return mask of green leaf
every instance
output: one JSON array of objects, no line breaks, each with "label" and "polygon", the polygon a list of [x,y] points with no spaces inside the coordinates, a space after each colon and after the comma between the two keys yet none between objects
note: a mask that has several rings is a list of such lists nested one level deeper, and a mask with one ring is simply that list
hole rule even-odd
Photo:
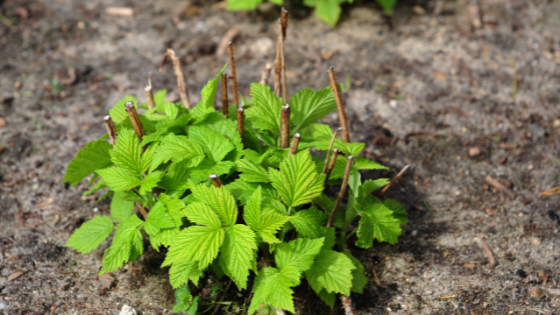
[{"label": "green leaf", "polygon": [[168,252],[165,260],[161,267],[167,266],[173,263],[178,263],[192,261],[197,261],[199,269],[203,270],[217,257],[219,249],[224,240],[225,233],[223,229],[206,226],[192,226],[183,230],[182,230],[171,245]]},{"label": "green leaf", "polygon": [[118,192],[118,191],[122,191],[129,190],[142,184],[142,181],[138,178],[132,175],[123,169],[114,167],[109,167],[101,170],[97,170],[97,172],[102,178],[111,188],[111,190]]},{"label": "green leaf", "polygon": [[138,175],[142,174],[141,161],[142,149],[140,145],[140,141],[133,130],[121,129],[114,149],[110,151],[112,161],[120,168],[134,175]]},{"label": "green leaf", "polygon": [[199,225],[204,225],[218,229],[221,228],[221,224],[220,220],[218,216],[210,207],[205,204],[201,202],[193,202],[186,207],[183,211],[184,215],[191,221]]},{"label": "green leaf", "polygon": [[321,289],[325,289],[328,292],[340,293],[348,296],[352,287],[352,271],[356,268],[350,259],[346,256],[344,254],[329,250],[323,250],[318,254],[312,267],[305,272],[309,283],[316,292],[320,292]]},{"label": "green leaf", "polygon": [[228,4],[227,9],[229,11],[246,11],[255,9],[263,0],[226,0],[227,4]]},{"label": "green leaf", "polygon": [[263,167],[252,161],[248,159],[241,159],[236,162],[238,171],[241,172],[240,178],[248,182],[261,182],[266,183],[270,182],[267,170]]},{"label": "green leaf", "polygon": [[166,94],[167,90],[165,89],[161,90],[160,90],[154,94],[154,102],[156,106],[156,107],[163,104],[165,101]]},{"label": "green leaf", "polygon": [[376,0],[383,8],[385,13],[387,14],[391,14],[395,5],[397,1],[398,0]]},{"label": "green leaf", "polygon": [[227,65],[225,65],[217,75],[214,79],[210,80],[204,87],[201,92],[202,99],[192,111],[192,115],[200,121],[204,119],[210,113],[214,112],[214,99],[218,84],[220,81],[221,75]]},{"label": "green leaf", "polygon": [[155,236],[150,236],[150,241],[151,243],[158,252],[159,250],[159,246],[162,245],[166,246],[170,246],[174,239],[176,238],[180,231],[179,228],[173,228],[169,229],[163,229]]},{"label": "green leaf", "polygon": [[[313,139],[318,143],[315,143],[315,148],[319,150],[326,150],[330,145],[331,140],[333,136],[333,133],[328,125],[320,124],[313,124],[309,126],[310,131],[311,129]],[[336,137],[332,148],[338,148],[343,153],[347,155],[351,155],[356,156],[365,148],[365,144],[359,142],[347,143]],[[340,155],[339,158],[343,158]]]},{"label": "green leaf", "polygon": [[384,203],[385,207],[393,211],[393,217],[398,219],[399,220],[401,225],[403,225],[407,224],[408,220],[408,214],[407,212],[402,205],[395,200],[393,199],[386,199]]},{"label": "green leaf", "polygon": [[89,252],[96,248],[110,235],[114,228],[113,223],[109,217],[103,216],[97,216],[81,225],[81,227],[75,230],[65,246],[71,247],[84,254]]},{"label": "green leaf", "polygon": [[185,161],[177,163],[172,163],[168,169],[165,177],[163,177],[158,186],[170,191],[176,191],[189,189],[190,185],[189,179],[190,177],[190,173],[189,169],[186,165]]},{"label": "green leaf", "polygon": [[324,289],[320,289],[322,290],[316,294],[328,305],[332,308],[334,307],[334,305],[336,298],[336,294],[332,292],[328,292]]},{"label": "green leaf", "polygon": [[156,151],[153,157],[151,168],[156,169],[160,164],[170,160],[175,163],[185,160],[189,161],[189,166],[195,166],[199,164],[204,157],[204,153],[198,144],[184,136],[177,136],[173,134],[169,134],[161,140],[161,144],[156,149]]},{"label": "green leaf", "polygon": [[243,217],[245,221],[252,229],[258,233],[265,242],[273,244],[282,242],[274,236],[290,218],[273,211],[262,211],[262,187],[259,186],[248,201],[244,209]]},{"label": "green leaf", "polygon": [[115,221],[121,223],[128,219],[132,213],[134,205],[133,201],[124,200],[124,194],[121,192],[115,192],[112,199],[110,208],[111,210],[111,218]]},{"label": "green leaf", "polygon": [[285,243],[280,244],[277,246],[275,260],[279,269],[283,270],[288,267],[292,267],[301,273],[307,271],[314,263],[315,256],[320,252],[325,238],[311,239],[305,239],[301,238]]},{"label": "green leaf", "polygon": [[215,173],[218,177],[224,174],[229,174],[231,170],[235,165],[235,163],[230,161],[225,161],[215,162],[209,159],[205,159],[197,166],[191,169],[191,178],[194,183],[198,183],[209,180],[208,176]]},{"label": "green leaf", "polygon": [[113,239],[111,247],[106,250],[103,260],[103,267],[100,272],[100,274],[111,272],[116,270],[122,266],[126,262],[135,260],[143,251],[143,245],[141,232],[138,230],[144,222],[134,215],[129,217],[128,219],[117,227],[117,231]]},{"label": "green leaf", "polygon": [[127,112],[126,113],[125,105],[128,101],[132,101],[133,102],[135,107],[139,106],[138,105],[138,99],[132,96],[128,95],[127,95],[116,103],[116,104],[113,108],[109,110],[109,114],[112,119],[115,123],[120,123],[124,121],[129,119],[129,116]]},{"label": "green leaf", "polygon": [[63,181],[70,183],[73,187],[84,178],[93,172],[99,169],[105,168],[113,164],[110,157],[109,150],[111,146],[108,142],[97,140],[88,143],[84,148],[79,151],[77,155],[70,163],[67,168]]},{"label": "green leaf", "polygon": [[144,196],[149,192],[151,192],[153,188],[157,186],[158,182],[160,181],[164,174],[163,172],[159,171],[155,171],[153,172],[148,174],[147,176],[143,177],[143,180],[141,186],[139,190],[140,195]]},{"label": "green leaf", "polygon": [[263,130],[269,130],[278,133],[280,130],[281,108],[284,104],[282,98],[278,98],[270,88],[269,86],[253,83],[251,85],[251,94],[253,97],[252,102],[252,106],[245,110],[245,117],[252,123],[255,128]]},{"label": "green leaf", "polygon": [[189,279],[196,285],[203,273],[198,267],[198,262],[184,262],[182,263],[174,263],[169,271],[169,275],[170,283],[174,289],[184,284],[188,284]]},{"label": "green leaf", "polygon": [[196,143],[206,152],[207,156],[215,162],[222,161],[227,154],[235,148],[232,142],[230,141],[222,135],[208,128],[199,126],[194,126],[189,129],[189,138]]},{"label": "green leaf", "polygon": [[193,315],[197,314],[198,308],[198,302],[201,297],[197,296],[193,299],[189,289],[188,285],[184,285],[175,291],[176,303],[172,310],[173,313],[178,312],[182,312],[187,311],[187,315]]},{"label": "green leaf", "polygon": [[[106,183],[101,179],[97,181],[94,186],[93,186],[82,194],[82,196],[87,196],[92,194],[97,191],[102,189],[108,187]],[[94,177],[99,177],[97,173],[95,173]]]},{"label": "green leaf", "polygon": [[225,119],[219,121],[212,124],[206,126],[206,127],[224,136],[231,141],[234,145],[236,149],[227,154],[224,159],[237,161],[242,156],[244,148],[239,132],[237,130],[237,126],[236,121]]},{"label": "green leaf", "polygon": [[315,11],[315,15],[327,23],[331,26],[335,26],[337,22],[342,11],[340,5],[339,0],[320,0],[317,4]]},{"label": "green leaf", "polygon": [[370,194],[374,191],[387,185],[390,183],[390,180],[385,178],[379,178],[381,179],[372,180],[370,179],[363,182],[361,189],[361,193],[363,197],[364,197]]},{"label": "green leaf", "polygon": [[388,241],[391,245],[397,243],[398,237],[402,232],[400,225],[401,221],[393,216],[393,211],[387,208],[383,203],[379,202],[367,206],[360,214],[362,215],[357,232],[358,240],[355,245],[364,248],[370,248],[373,244],[373,238],[375,238],[381,242]]},{"label": "green leaf", "polygon": [[303,89],[294,94],[290,100],[291,114],[291,122],[292,126],[290,131],[292,135],[310,124],[315,123],[322,118],[336,109],[336,104],[331,87],[326,88],[318,91],[314,91],[309,88]]},{"label": "green leaf", "polygon": [[351,260],[353,264],[356,268],[352,272],[352,286],[351,290],[358,293],[363,294],[363,289],[368,282],[368,278],[364,275],[365,269],[361,262],[350,253],[346,251],[345,255]]},{"label": "green leaf", "polygon": [[254,294],[248,313],[250,315],[256,311],[261,303],[269,304],[281,309],[295,313],[292,295],[293,291],[290,287],[295,285],[290,278],[283,274],[277,268],[268,267],[260,270],[258,276],[256,277],[253,290]]},{"label": "green leaf", "polygon": [[325,212],[326,213],[330,215],[334,207],[335,202],[328,197],[327,195],[323,194],[322,194],[315,198],[314,197],[313,203],[317,205],[322,208]]},{"label": "green leaf", "polygon": [[195,198],[211,207],[218,216],[223,226],[230,226],[234,225],[237,219],[238,212],[235,200],[233,196],[226,187],[222,186],[218,188],[216,187],[207,187],[203,185],[194,185],[191,189]]},{"label": "green leaf", "polygon": [[325,228],[327,218],[323,212],[315,208],[313,209],[303,210],[296,213],[290,220],[296,229],[299,237],[308,238],[318,238],[324,236],[325,231],[326,227]]},{"label": "green leaf", "polygon": [[254,183],[250,183],[240,179],[238,179],[233,182],[225,186],[231,192],[233,196],[243,204],[245,204],[249,199],[258,187],[260,187],[259,184]]},{"label": "green leaf", "polygon": [[169,214],[166,207],[164,203],[159,200],[151,209],[145,222],[145,229],[147,233],[151,236],[156,236],[161,230],[171,228],[175,228],[176,226],[175,222]]},{"label": "green leaf", "polygon": [[249,272],[256,258],[256,254],[257,246],[254,232],[246,225],[238,224],[226,229],[225,237],[222,247],[221,245],[220,265],[225,273],[234,281],[240,290],[247,288],[247,281]]},{"label": "green leaf", "polygon": [[378,169],[389,170],[389,168],[378,163],[374,161],[361,157],[355,157],[354,160],[354,167],[359,170],[367,169],[368,170],[373,170]]},{"label": "green leaf", "polygon": [[283,202],[287,205],[292,207],[311,202],[313,199],[321,194],[324,188],[325,175],[317,172],[308,151],[306,150],[292,156],[280,164],[280,172],[270,167],[269,175],[273,185],[278,191],[282,198]]},{"label": "green leaf", "polygon": [[181,199],[177,196],[169,196],[164,193],[160,193],[158,200],[164,203],[169,213],[175,222],[177,226],[181,226],[182,222],[183,215],[182,211],[185,207],[185,205]]}]

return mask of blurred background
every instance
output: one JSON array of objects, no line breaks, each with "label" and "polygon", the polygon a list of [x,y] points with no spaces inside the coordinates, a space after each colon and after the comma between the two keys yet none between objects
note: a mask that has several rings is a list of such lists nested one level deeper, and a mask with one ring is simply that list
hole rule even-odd
[{"label": "blurred background", "polygon": [[[368,173],[366,177],[392,176],[406,164],[414,164],[414,171],[406,174],[388,194],[404,204],[411,217],[397,245],[376,244],[372,250],[357,252],[371,281],[361,295],[353,296],[358,314],[560,314],[558,197],[539,198],[540,192],[560,184],[560,164],[558,158],[560,122],[560,2],[527,0],[447,1],[399,0],[389,14],[377,1],[343,2],[338,21],[333,27],[316,16],[314,10],[295,0],[285,3],[291,14],[285,46],[289,94],[308,86],[316,90],[328,86],[327,68],[333,64],[343,88],[354,140],[366,143],[365,155],[391,167],[391,174]],[[250,82],[258,82],[263,66],[274,59],[280,6],[265,2],[250,11],[227,12],[227,3],[219,1],[148,0],[5,0],[0,2],[0,314],[117,314],[124,303],[146,314],[165,314],[174,301],[166,270],[160,270],[161,257],[151,249],[147,256],[106,278],[97,277],[105,244],[87,256],[63,247],[69,236],[82,222],[109,209],[109,200],[97,202],[98,195],[83,196],[87,181],[73,188],[61,182],[67,164],[86,143],[105,134],[102,118],[119,99],[130,93],[145,102],[143,90],[150,72],[154,90],[167,89],[171,98],[179,98],[171,66],[162,75],[157,71],[166,48],[173,48],[182,61],[192,100],[198,102],[201,88],[228,62],[225,43],[234,41],[240,90],[248,97]],[[303,314],[342,314],[338,304],[332,311],[313,296],[309,288],[301,287],[298,308]],[[479,242],[485,237],[499,264],[491,268]],[[510,191],[505,193],[486,182],[488,175]],[[323,120],[334,125],[337,120],[335,113]],[[374,283],[373,269],[377,270],[380,284]]]}]

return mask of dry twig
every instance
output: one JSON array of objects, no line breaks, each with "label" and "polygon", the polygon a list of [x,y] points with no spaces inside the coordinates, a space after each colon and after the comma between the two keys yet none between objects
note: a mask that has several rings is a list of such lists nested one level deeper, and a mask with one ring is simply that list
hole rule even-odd
[{"label": "dry twig", "polygon": [[223,73],[221,77],[222,83],[222,106],[223,114],[227,117],[229,117],[228,106],[229,106],[228,101],[228,90],[227,77],[227,73]]},{"label": "dry twig", "polygon": [[327,150],[327,153],[322,173],[326,173],[329,162],[330,154],[331,150],[337,135],[338,131],[342,130],[342,128],[340,127],[338,128],[337,128],[333,134],[331,141]]},{"label": "dry twig", "polygon": [[234,54],[233,47],[233,43],[230,41],[228,44],[228,50],[230,62],[230,65],[232,77],[233,95],[234,101],[238,109],[242,107],[239,101],[238,86],[238,84],[236,72],[236,68]]},{"label": "dry twig", "polygon": [[375,269],[372,259],[369,256],[368,259],[370,263],[372,269],[373,277],[374,275],[374,280],[377,286],[381,286],[381,284],[378,278],[378,276]]},{"label": "dry twig", "polygon": [[128,114],[135,131],[138,138],[141,140],[145,134],[145,132],[133,102],[129,101],[125,103],[125,108]]},{"label": "dry twig", "polygon": [[484,238],[481,239],[481,244],[488,258],[490,267],[491,266],[495,266],[497,263],[494,257],[492,252],[486,243]]},{"label": "dry twig", "polygon": [[329,163],[329,164],[325,173],[326,174],[324,186],[325,186],[325,189],[328,185],[328,182],[330,175],[332,172],[335,166],[337,158],[339,153],[339,149],[337,148],[333,150],[333,154],[332,158]]},{"label": "dry twig", "polygon": [[380,199],[386,191],[390,188],[397,179],[401,177],[410,166],[411,165],[406,165],[391,181],[380,193],[379,195]]},{"label": "dry twig", "polygon": [[292,139],[292,141],[290,146],[290,150],[287,157],[290,157],[290,155],[295,154],[296,154],[300,139],[301,135],[299,133],[295,133]]},{"label": "dry twig", "polygon": [[107,131],[109,139],[109,142],[114,148],[116,144],[116,132],[115,125],[110,116],[108,115],[104,117],[104,121]]},{"label": "dry twig", "polygon": [[214,186],[218,188],[222,186],[222,183],[217,175],[218,174],[212,173],[214,174],[209,175],[209,178]]},{"label": "dry twig", "polygon": [[243,142],[244,144],[244,109],[242,108],[238,108],[236,113],[237,117],[237,129],[240,134],[242,144]]},{"label": "dry twig", "polygon": [[285,106],[282,106],[281,115],[281,120],[280,141],[280,148],[287,148],[289,144],[290,120],[290,107],[287,103]]},{"label": "dry twig", "polygon": [[354,156],[349,156],[347,161],[341,189],[337,198],[328,222],[327,224],[327,228],[332,226],[337,213],[348,186],[349,176]]},{"label": "dry twig", "polygon": [[342,133],[342,140],[346,142],[350,142],[350,138],[348,126],[347,115],[345,110],[345,106],[343,102],[339,86],[337,82],[336,75],[334,71],[334,67],[332,65],[327,71],[337,106],[338,113],[340,125],[343,128]]},{"label": "dry twig", "polygon": [[340,298],[342,302],[343,307],[345,312],[345,315],[353,315],[355,314],[352,307],[352,302],[350,297],[345,295],[341,294]]},{"label": "dry twig", "polygon": [[177,80],[177,82],[182,102],[184,107],[191,110],[191,104],[190,104],[188,87],[186,85],[185,80],[180,61],[173,50],[168,48],[166,53],[163,58],[159,71],[163,74],[163,66],[168,56],[172,61],[173,67]]},{"label": "dry twig", "polygon": [[485,179],[486,183],[487,183],[495,188],[500,191],[501,191],[507,195],[507,196],[513,200],[514,198],[515,200],[515,193],[500,183],[489,175],[487,175]]},{"label": "dry twig", "polygon": [[261,73],[261,78],[259,83],[263,85],[267,85],[270,74],[272,68],[272,64],[269,62],[267,62]]}]

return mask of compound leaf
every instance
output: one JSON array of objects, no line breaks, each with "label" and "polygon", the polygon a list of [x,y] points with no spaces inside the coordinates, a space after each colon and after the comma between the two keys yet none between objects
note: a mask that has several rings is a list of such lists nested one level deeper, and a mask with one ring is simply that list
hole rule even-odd
[{"label": "compound leaf", "polygon": [[337,108],[333,93],[331,87],[326,88],[318,91],[314,91],[309,88],[303,89],[294,94],[290,100],[291,112],[291,124],[293,124],[290,131],[292,134],[297,132],[308,125],[316,122]]},{"label": "compound leaf", "polygon": [[100,272],[100,274],[111,272],[121,267],[126,262],[135,260],[143,251],[142,235],[139,228],[145,223],[136,216],[130,216],[128,219],[117,227],[117,231],[113,239],[111,247],[106,250],[103,259],[103,267]]},{"label": "compound leaf", "polygon": [[142,181],[137,177],[132,175],[123,169],[114,167],[110,167],[96,171],[102,178],[111,188],[111,190],[118,192],[119,191],[125,191],[141,185]]},{"label": "compound leaf", "polygon": [[320,292],[321,289],[324,289],[328,292],[340,293],[348,296],[352,287],[352,271],[356,268],[350,259],[343,254],[330,250],[323,250],[318,254],[312,267],[308,270],[306,272],[307,279],[311,286],[316,292]]},{"label": "compound leaf", "polygon": [[320,195],[324,188],[325,175],[317,172],[308,150],[306,150],[292,156],[280,164],[280,171],[272,168],[269,169],[269,175],[273,185],[277,190],[281,196],[284,203],[288,206],[292,207],[311,202],[316,197]]},{"label": "compound leaf", "polygon": [[204,153],[198,144],[184,136],[177,136],[174,134],[169,134],[162,139],[160,145],[156,148],[156,152],[153,156],[152,161],[151,168],[156,169],[160,164],[170,160],[175,163],[185,160],[190,161],[189,165],[192,166],[198,165],[204,157]]},{"label": "compound leaf", "polygon": [[134,201],[123,200],[124,196],[123,192],[115,192],[112,199],[110,207],[111,211],[111,218],[115,221],[121,223],[128,219],[132,213],[134,205]]},{"label": "compound leaf", "polygon": [[70,163],[67,168],[63,181],[69,183],[74,186],[88,175],[95,171],[113,165],[109,151],[111,146],[107,141],[97,140],[88,143],[84,148],[79,151],[77,155]]},{"label": "compound leaf", "polygon": [[66,245],[84,254],[89,252],[96,248],[110,235],[114,228],[112,220],[106,216],[97,216],[81,225],[81,227],[75,230]]},{"label": "compound leaf", "polygon": [[170,283],[173,288],[177,288],[184,284],[187,284],[190,279],[194,284],[197,284],[199,279],[203,275],[202,270],[199,269],[197,262],[183,262],[181,263],[174,263],[171,267],[169,271],[169,275]]},{"label": "compound leaf", "polygon": [[207,226],[192,226],[181,231],[171,245],[168,252],[165,260],[162,266],[167,266],[173,263],[179,263],[187,261],[197,261],[199,269],[203,270],[215,259],[218,254],[219,249],[223,242],[225,231],[221,228],[215,228]]},{"label": "compound leaf", "polygon": [[278,133],[280,129],[281,112],[281,108],[284,104],[282,98],[278,98],[270,88],[269,86],[255,83],[251,83],[251,94],[253,97],[252,102],[252,106],[245,111],[246,118],[252,123],[255,128],[259,129],[272,131]]},{"label": "compound leaf", "polygon": [[226,187],[222,186],[218,188],[216,187],[207,187],[203,185],[194,185],[191,189],[195,198],[211,207],[218,216],[223,226],[230,226],[234,225],[237,219],[238,210],[233,196]]},{"label": "compound leaf", "polygon": [[255,261],[257,246],[254,232],[246,225],[237,224],[226,229],[224,241],[220,249],[221,253],[219,261],[223,270],[236,284],[240,290],[246,288],[249,271]]}]

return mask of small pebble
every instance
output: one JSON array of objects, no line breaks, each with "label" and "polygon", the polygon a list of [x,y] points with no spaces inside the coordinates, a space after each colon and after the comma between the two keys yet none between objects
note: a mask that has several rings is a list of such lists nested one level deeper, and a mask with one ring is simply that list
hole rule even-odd
[{"label": "small pebble", "polygon": [[396,108],[398,104],[398,101],[393,99],[390,101],[390,106],[394,108]]},{"label": "small pebble", "polygon": [[418,233],[418,231],[417,230],[413,230],[411,233],[411,236],[416,237]]},{"label": "small pebble", "polygon": [[481,154],[481,150],[477,147],[471,147],[470,149],[469,147],[468,153],[470,157],[472,157],[477,156]]},{"label": "small pebble", "polygon": [[0,300],[0,310],[3,310],[7,309],[8,305],[9,305],[8,302],[4,301],[5,300]]},{"label": "small pebble", "polygon": [[535,237],[534,237],[531,239],[531,243],[535,246],[540,246],[541,244],[541,240],[539,238]]},{"label": "small pebble", "polygon": [[138,312],[133,308],[125,304],[122,308],[119,314],[120,315],[138,315]]}]

